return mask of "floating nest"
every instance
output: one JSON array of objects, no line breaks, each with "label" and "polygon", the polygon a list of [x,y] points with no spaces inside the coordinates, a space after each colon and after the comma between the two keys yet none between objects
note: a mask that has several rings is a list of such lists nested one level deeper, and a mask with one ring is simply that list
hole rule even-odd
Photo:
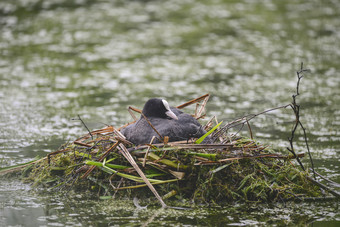
[{"label": "floating nest", "polygon": [[[163,200],[168,199],[180,201],[192,201],[196,203],[221,204],[233,201],[254,201],[258,202],[275,201],[284,201],[299,198],[312,198],[321,196],[320,187],[313,182],[307,171],[302,171],[294,165],[292,159],[300,158],[304,155],[283,155],[252,139],[229,133],[230,129],[241,124],[248,125],[248,118],[241,118],[233,122],[228,123],[223,126],[214,117],[204,126],[208,133],[204,136],[209,136],[214,143],[210,144],[201,144],[202,138],[195,140],[168,142],[166,137],[161,139],[165,142],[161,144],[150,144],[135,146],[125,139],[120,130],[128,124],[119,128],[108,126],[102,129],[90,132],[71,143],[65,144],[57,151],[50,153],[46,157],[18,167],[22,170],[25,182],[29,182],[36,186],[42,186],[51,190],[74,190],[78,192],[91,191],[98,195],[118,198],[127,197],[149,198],[154,194],[164,206]],[[206,95],[177,107],[181,109],[196,102],[197,106],[194,116],[198,119],[204,117],[204,107],[210,95]],[[130,109],[140,113],[135,107]]]}]

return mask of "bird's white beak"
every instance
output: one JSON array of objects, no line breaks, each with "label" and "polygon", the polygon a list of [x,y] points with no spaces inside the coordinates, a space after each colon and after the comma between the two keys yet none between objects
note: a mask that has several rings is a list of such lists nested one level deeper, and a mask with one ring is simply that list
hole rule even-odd
[{"label": "bird's white beak", "polygon": [[165,113],[166,115],[173,119],[178,120],[178,117],[172,112],[168,103],[166,100],[162,99],[163,104],[165,108],[167,111]]},{"label": "bird's white beak", "polygon": [[178,120],[178,117],[170,110],[169,110],[165,112],[167,116],[168,116],[173,119]]}]

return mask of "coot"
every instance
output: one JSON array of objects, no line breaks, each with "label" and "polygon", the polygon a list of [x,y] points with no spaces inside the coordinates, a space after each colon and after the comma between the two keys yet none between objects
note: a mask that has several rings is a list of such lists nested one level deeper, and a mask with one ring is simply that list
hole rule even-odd
[{"label": "coot", "polygon": [[[190,138],[198,138],[205,134],[206,132],[198,121],[190,115],[185,113],[178,109],[174,107],[170,107],[167,101],[163,99],[156,98],[152,98],[147,101],[144,106],[142,112],[145,116],[159,133],[160,135],[169,137],[169,141],[175,141],[186,140]],[[159,137],[158,135],[142,115],[139,120],[135,123],[128,126],[122,130],[123,135],[131,142],[136,145],[151,143],[150,142],[153,136]],[[162,142],[157,139],[153,142]]]}]

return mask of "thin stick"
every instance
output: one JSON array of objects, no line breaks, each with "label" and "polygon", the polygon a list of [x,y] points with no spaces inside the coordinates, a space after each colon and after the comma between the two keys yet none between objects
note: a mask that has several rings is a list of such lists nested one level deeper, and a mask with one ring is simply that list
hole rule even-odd
[{"label": "thin stick", "polygon": [[154,194],[161,204],[162,206],[162,208],[166,208],[167,206],[162,199],[156,190],[150,182],[146,177],[143,172],[139,167],[129,152],[123,144],[118,145],[120,146],[123,156],[127,159],[137,172],[147,185]]},{"label": "thin stick", "polygon": [[160,142],[161,141],[165,140],[164,139],[162,135],[160,135],[160,134],[156,129],[151,123],[146,116],[142,113],[141,114],[145,119],[147,122],[158,135],[160,139],[161,138]]},{"label": "thin stick", "polygon": [[97,130],[92,131],[92,134],[96,135],[96,134],[111,133],[113,130],[113,126],[108,125],[107,127]]},{"label": "thin stick", "polygon": [[47,159],[47,157],[46,157],[39,159],[35,161],[30,162],[19,166],[15,167],[5,170],[0,171],[0,176],[3,176],[7,174],[17,172],[28,166],[33,165],[39,162],[43,161]]},{"label": "thin stick", "polygon": [[[265,114],[269,112],[274,111],[279,109],[283,109],[288,107],[292,104],[287,104],[285,105],[269,109],[266,110],[259,113],[246,115],[231,122],[227,123],[226,124],[224,127],[228,127],[228,128],[237,126],[238,125],[246,123],[246,121],[249,121],[256,117],[260,115]],[[235,123],[239,123],[240,124],[238,124],[234,125]],[[240,123],[239,122],[242,122]]]},{"label": "thin stick", "polygon": [[231,122],[226,123],[225,125],[215,132],[214,132],[212,137],[216,137],[214,138],[220,137],[223,133],[229,129],[237,126],[242,125],[242,127],[235,135],[239,133],[243,127],[243,125],[247,122],[245,121],[249,121],[260,115],[265,114],[269,112],[274,111],[279,109],[283,109],[288,107],[292,104],[288,104],[286,105],[285,105],[269,109],[256,114],[252,114],[246,115]]},{"label": "thin stick", "polygon": [[202,114],[205,109],[205,107],[209,99],[210,95],[209,94],[204,98],[203,103],[202,103],[197,115],[197,119],[201,117]]},{"label": "thin stick", "polygon": [[[75,144],[82,146],[88,147],[92,147],[92,145],[86,144],[78,141],[74,141],[74,145]],[[51,153],[50,152],[50,154],[51,154]]]},{"label": "thin stick", "polygon": [[340,188],[340,184],[333,181],[323,176],[315,171],[313,172],[321,178],[333,185],[335,187]]},{"label": "thin stick", "polygon": [[208,94],[206,94],[200,97],[189,101],[183,104],[176,107],[176,108],[181,109],[192,104],[202,100],[210,95]]},{"label": "thin stick", "polygon": [[[82,142],[90,137],[89,135],[105,134],[108,134],[113,132],[113,126],[108,126],[102,129],[92,131],[91,134],[87,134],[77,139],[75,142],[79,142],[82,143]],[[93,138],[92,139],[93,141]]]},{"label": "thin stick", "polygon": [[215,124],[219,124],[218,123],[216,119],[216,116],[214,116],[205,124],[204,129],[206,130],[210,127],[214,119],[215,119],[217,123]]},{"label": "thin stick", "polygon": [[135,123],[137,121],[134,121],[127,123],[124,125],[119,127],[118,130],[124,129],[125,128],[130,125]]},{"label": "thin stick", "polygon": [[152,144],[154,140],[154,139],[157,137],[153,136],[150,142],[150,145],[147,150],[144,157],[143,164],[142,163],[143,167],[145,167],[146,161],[149,151],[152,146]]},{"label": "thin stick", "polygon": [[[108,149],[98,160],[99,162],[104,160],[120,143],[120,141],[118,141]],[[91,166],[85,173],[85,174],[81,176],[82,179],[86,178],[96,167],[97,166]]]},{"label": "thin stick", "polygon": [[246,120],[246,122],[248,126],[249,131],[251,139],[253,140],[253,135],[251,127],[248,120]]},{"label": "thin stick", "polygon": [[195,111],[194,115],[194,119],[195,117],[197,120],[198,116],[198,113],[199,103],[196,103]]},{"label": "thin stick", "polygon": [[80,117],[80,115],[76,115],[78,116],[78,119],[71,119],[74,120],[80,120],[81,122],[87,130],[89,133],[92,139],[93,139],[93,134],[92,136],[91,132],[85,123]]},{"label": "thin stick", "polygon": [[[291,137],[288,138],[289,144],[290,142],[290,147],[287,147],[287,150],[291,152],[296,158],[302,170],[306,170],[305,169],[301,161],[296,155],[294,149],[294,145],[293,143],[295,135],[296,130],[299,125],[303,127],[301,128],[304,129],[301,122],[300,121],[300,104],[299,106],[296,102],[296,97],[299,96],[299,88],[300,82],[303,77],[303,73],[309,70],[303,69],[303,63],[302,61],[300,70],[296,72],[296,74],[298,79],[297,81],[296,92],[297,93],[292,95],[293,101],[290,105],[295,115],[296,119],[291,133]],[[305,129],[304,131],[305,141],[307,145],[309,156],[312,164],[313,172],[314,170],[314,166],[309,149],[305,132]],[[314,177],[315,179],[315,175],[314,173]]]},{"label": "thin stick", "polygon": [[180,149],[228,149],[228,150],[234,147],[234,145],[230,144],[184,144],[172,145],[171,143],[171,147],[174,147]]},{"label": "thin stick", "polygon": [[116,136],[113,138],[123,143],[124,144],[128,145],[132,145],[134,144],[129,141],[121,137],[117,136]]},{"label": "thin stick", "polygon": [[120,131],[113,127],[113,132],[116,133],[117,136],[123,138],[125,141],[126,139],[126,138]]},{"label": "thin stick", "polygon": [[300,121],[299,122],[301,128],[302,128],[304,135],[304,139],[306,146],[310,161],[311,161],[312,169],[312,171],[314,175],[314,179],[316,179],[315,173],[314,164],[311,154],[309,147],[309,144],[308,144],[306,131],[304,127]]},{"label": "thin stick", "polygon": [[[246,156],[234,157],[223,159],[217,161],[213,161],[201,162],[194,165],[209,165],[220,164],[224,162],[237,160],[244,159],[249,159],[266,158],[272,158],[283,159],[287,159],[296,158],[294,157],[287,156],[276,154],[261,154],[263,155],[250,156]],[[303,157],[305,155],[303,154],[298,154],[299,157]]]},{"label": "thin stick", "polygon": [[333,195],[338,199],[340,198],[340,194],[339,193],[335,191],[323,184],[317,181],[312,178],[307,176],[307,179],[313,183],[324,189],[329,192],[329,193]]},{"label": "thin stick", "polygon": [[131,106],[129,106],[128,109],[128,111],[133,118],[135,122],[136,121],[139,120],[137,118],[132,111],[139,112],[137,113],[141,113],[143,112],[139,109],[135,108]]}]

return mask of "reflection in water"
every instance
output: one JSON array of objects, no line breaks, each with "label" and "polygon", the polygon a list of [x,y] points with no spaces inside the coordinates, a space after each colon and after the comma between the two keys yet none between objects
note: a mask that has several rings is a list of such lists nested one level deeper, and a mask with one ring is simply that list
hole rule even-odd
[{"label": "reflection in water", "polygon": [[[291,96],[295,91],[296,80],[294,73],[299,67],[301,60],[312,72],[303,78],[299,100],[301,104],[303,122],[308,130],[310,144],[317,169],[335,181],[340,182],[339,161],[340,89],[339,63],[339,22],[340,7],[338,1],[292,1],[288,2],[268,1],[263,2],[239,1],[235,2],[178,0],[162,1],[25,1],[0,1],[0,53],[0,166],[6,166],[24,162],[53,151],[66,141],[72,140],[87,132],[79,122],[70,120],[79,114],[91,129],[101,128],[106,124],[120,125],[131,120],[125,108],[130,104],[140,108],[151,97],[164,97],[174,106],[209,92],[212,96],[207,106],[209,116],[216,115],[219,120],[229,121],[244,115],[255,113],[291,102]],[[23,186],[1,183],[1,222],[12,225],[26,223],[28,218],[33,225],[50,223],[79,224],[89,214],[68,210],[61,213],[62,206],[47,214],[47,202],[24,191],[25,196],[17,195]],[[258,140],[285,148],[294,119],[290,109],[272,112],[253,121],[252,126]],[[276,223],[306,223],[316,220],[339,220],[339,216],[333,215],[327,205],[321,205],[323,212],[311,210],[311,214],[292,215],[289,210],[283,210]],[[259,213],[252,213],[244,219],[231,215],[224,218],[223,209],[215,211],[216,217],[228,223],[247,224],[261,224],[264,217]],[[189,225],[204,221],[208,226],[212,212],[185,217],[165,213],[162,219],[178,220]],[[113,223],[125,215],[123,208],[113,217],[106,213],[100,216],[96,210],[90,218],[93,222],[99,217]],[[303,140],[298,137],[297,149],[304,153]],[[262,208],[265,214],[278,212],[277,208]],[[146,220],[145,216],[137,216],[133,221],[127,218],[125,223],[135,221],[139,218]],[[39,201],[39,209],[31,201]],[[70,207],[80,205],[73,201]],[[31,202],[25,205],[25,198]]]}]

